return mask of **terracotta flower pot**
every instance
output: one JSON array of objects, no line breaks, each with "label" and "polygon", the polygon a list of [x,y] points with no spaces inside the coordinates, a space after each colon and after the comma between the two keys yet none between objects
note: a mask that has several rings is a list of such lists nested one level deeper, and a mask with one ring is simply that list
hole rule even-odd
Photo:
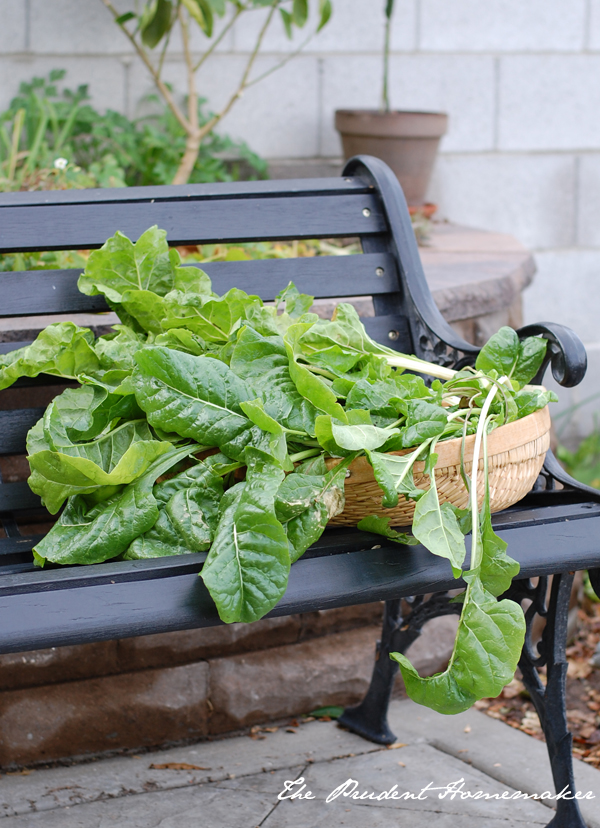
[{"label": "terracotta flower pot", "polygon": [[393,111],[388,113],[375,110],[336,110],[335,125],[341,135],[345,159],[360,154],[373,155],[385,161],[395,173],[400,182],[409,205],[420,205],[424,203],[439,143],[447,128],[448,117],[445,113],[425,112]]}]

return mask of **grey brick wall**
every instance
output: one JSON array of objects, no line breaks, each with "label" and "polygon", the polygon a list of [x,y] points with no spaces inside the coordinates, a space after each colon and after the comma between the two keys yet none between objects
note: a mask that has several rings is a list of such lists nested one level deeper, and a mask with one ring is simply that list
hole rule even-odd
[{"label": "grey brick wall", "polygon": [[[551,319],[570,325],[581,334],[589,348],[590,373],[581,389],[561,393],[564,406],[582,399],[600,389],[600,291],[597,284],[600,262],[600,0],[398,0],[392,40],[391,95],[394,108],[442,109],[450,114],[450,130],[444,139],[430,195],[440,206],[441,215],[457,222],[512,233],[535,252],[540,273],[525,297],[526,320]],[[299,57],[246,93],[223,124],[223,130],[246,141],[260,154],[272,160],[337,158],[342,150],[332,122],[335,108],[377,106],[380,88],[383,0],[336,0],[333,20]],[[0,0],[0,106],[4,106],[16,91],[19,81],[56,67],[67,68],[69,84],[89,82],[97,107],[112,107],[132,115],[141,96],[152,90],[146,75],[99,0]],[[225,99],[251,46],[263,12],[256,12],[223,41],[200,86],[214,108]],[[268,38],[256,71],[265,71],[293,48],[277,23]],[[181,92],[185,88],[179,42],[172,43],[166,64],[166,76]],[[592,411],[600,411],[600,399],[574,415],[572,429],[581,433],[590,428]],[[198,53],[204,47],[199,34],[193,44]]]}]

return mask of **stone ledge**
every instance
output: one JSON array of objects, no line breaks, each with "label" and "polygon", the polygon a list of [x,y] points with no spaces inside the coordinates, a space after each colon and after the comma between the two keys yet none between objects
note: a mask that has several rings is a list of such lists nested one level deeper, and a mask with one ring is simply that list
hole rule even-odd
[{"label": "stone ledge", "polygon": [[207,694],[209,667],[206,662],[163,670],[154,670],[0,693],[0,766],[49,761],[69,756],[96,753],[131,747],[139,748],[205,737],[207,733]]},{"label": "stone ledge", "polygon": [[93,678],[127,672],[171,667],[194,662],[273,648],[370,625],[382,623],[383,603],[373,603],[259,621],[252,624],[238,624],[167,633],[88,644],[0,655],[0,691],[12,690]]},{"label": "stone ledge", "polygon": [[[277,719],[300,715],[325,704],[349,705],[358,702],[368,687],[380,626],[367,625],[362,628],[329,635],[290,645],[189,664],[0,692],[0,767],[46,762],[65,758],[193,741]],[[457,620],[453,615],[432,619],[410,650],[411,661],[423,676],[443,670],[451,651]],[[396,693],[403,692],[398,681]]]}]

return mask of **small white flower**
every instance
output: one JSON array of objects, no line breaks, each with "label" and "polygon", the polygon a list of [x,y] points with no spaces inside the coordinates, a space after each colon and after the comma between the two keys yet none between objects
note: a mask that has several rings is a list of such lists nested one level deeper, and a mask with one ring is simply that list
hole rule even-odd
[{"label": "small white flower", "polygon": [[55,159],[54,163],[54,167],[59,170],[63,170],[67,167],[69,162],[66,158],[60,157]]}]

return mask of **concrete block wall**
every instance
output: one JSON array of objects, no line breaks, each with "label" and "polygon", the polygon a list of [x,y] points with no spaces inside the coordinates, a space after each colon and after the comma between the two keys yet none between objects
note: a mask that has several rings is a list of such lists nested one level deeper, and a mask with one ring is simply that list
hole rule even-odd
[{"label": "concrete block wall", "polygon": [[[597,276],[600,262],[600,0],[411,0],[397,0],[392,36],[391,91],[392,107],[443,110],[450,114],[450,128],[443,142],[429,197],[439,204],[441,217],[472,226],[511,233],[536,253],[538,276],[525,295],[525,321],[549,319],[570,325],[582,335],[590,355],[589,376],[580,388],[561,392],[563,409],[595,393],[600,386],[600,336]],[[298,58],[247,91],[223,124],[222,130],[243,139],[282,170],[302,162],[314,169],[332,169],[342,150],[332,122],[336,107],[375,107],[379,104],[384,0],[335,0],[333,20]],[[64,66],[70,86],[87,81],[98,108],[111,107],[134,115],[139,99],[152,89],[147,76],[100,0],[0,0],[0,109],[6,105],[22,80]],[[223,102],[242,69],[265,11],[256,11],[223,40],[199,87],[215,109]],[[277,20],[267,38],[255,72],[266,71],[294,48]],[[166,62],[166,77],[180,93],[185,90],[181,46],[174,38]],[[573,439],[591,428],[593,411],[600,412],[600,397],[571,415],[568,431]],[[192,44],[198,53],[205,47],[201,34]]]}]

